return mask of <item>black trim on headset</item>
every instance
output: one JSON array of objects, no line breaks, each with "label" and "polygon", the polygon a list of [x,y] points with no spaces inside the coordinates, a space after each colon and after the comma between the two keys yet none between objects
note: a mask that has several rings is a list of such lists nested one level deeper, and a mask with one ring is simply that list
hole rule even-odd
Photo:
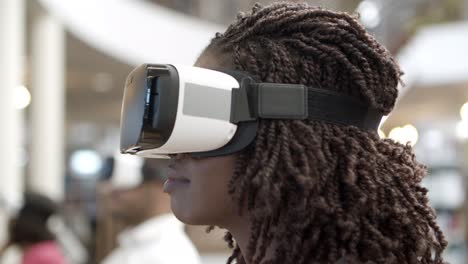
[{"label": "black trim on headset", "polygon": [[247,121],[245,122],[239,123],[235,134],[232,140],[228,142],[225,146],[215,150],[203,152],[196,152],[190,153],[191,156],[197,158],[213,157],[218,156],[224,156],[239,152],[244,149],[255,140],[258,127],[258,121]]},{"label": "black trim on headset", "polygon": [[[253,102],[256,97],[256,90],[250,89],[232,89],[231,108],[231,116],[235,113],[239,115],[239,118],[243,118],[243,122],[237,123],[237,129],[235,134],[231,140],[224,146],[218,149],[210,151],[189,153],[193,157],[200,158],[230,155],[231,154],[236,153],[244,149],[253,142],[256,137],[258,126],[258,121],[256,116],[252,116],[254,110],[249,102]],[[250,87],[250,84],[256,82],[253,78],[247,74],[241,72],[228,70],[216,70],[228,74],[236,79],[239,83],[240,87]],[[237,92],[242,92],[242,94],[237,94]]]},{"label": "black trim on headset", "polygon": [[[177,114],[179,95],[179,78],[178,73],[175,67],[171,65],[148,65],[147,70],[149,97],[150,97],[148,107],[146,108],[145,119],[143,130],[140,141],[142,146],[142,150],[147,149],[151,149],[160,147],[166,143],[172,133],[175,123]],[[164,97],[164,101],[160,99]]]},{"label": "black trim on headset", "polygon": [[127,153],[134,153],[143,150],[151,149],[160,147],[167,141],[173,130],[176,118],[177,112],[179,93],[179,78],[178,73],[175,67],[171,65],[148,64],[144,64],[137,68],[127,77],[122,110],[121,131],[121,151]]},{"label": "black trim on headset", "polygon": [[146,71],[146,64],[143,64],[133,70],[128,76],[125,83],[121,115],[121,125],[120,146],[121,152],[136,153],[141,148],[139,142],[143,127],[143,118],[145,109],[146,81],[147,74]]}]

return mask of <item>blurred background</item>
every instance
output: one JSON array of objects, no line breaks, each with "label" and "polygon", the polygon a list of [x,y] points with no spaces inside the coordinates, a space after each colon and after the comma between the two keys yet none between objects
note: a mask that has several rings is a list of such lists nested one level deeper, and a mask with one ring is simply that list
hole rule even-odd
[{"label": "blurred background", "polygon": [[[98,263],[115,245],[115,235],[120,226],[106,214],[106,198],[99,190],[99,179],[104,158],[116,152],[119,144],[119,119],[124,80],[133,67],[144,62],[192,64],[203,48],[215,34],[233,21],[238,11],[248,11],[254,2],[269,3],[274,1],[228,0],[99,0],[0,0],[0,156],[0,242],[6,239],[6,220],[21,204],[23,190],[32,190],[42,193],[63,204],[65,223],[88,253],[86,263]],[[450,263],[468,263],[466,249],[468,208],[465,197],[467,189],[468,125],[468,0],[330,0],[306,2],[335,10],[359,12],[361,21],[397,58],[405,74],[397,107],[381,127],[381,136],[412,144],[420,161],[428,165],[429,174],[424,183],[429,189],[430,200],[438,215],[438,220],[449,242],[446,257]],[[206,236],[204,227],[186,227],[187,231],[201,253],[204,263],[224,263],[229,252],[222,239],[223,231],[215,230]],[[10,252],[0,263],[15,263],[15,252]]]}]

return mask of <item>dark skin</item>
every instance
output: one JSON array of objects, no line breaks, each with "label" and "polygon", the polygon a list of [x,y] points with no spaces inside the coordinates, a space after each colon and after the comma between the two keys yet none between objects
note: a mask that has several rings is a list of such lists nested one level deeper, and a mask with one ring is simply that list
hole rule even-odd
[{"label": "dark skin", "polygon": [[[178,176],[190,180],[188,184],[169,193],[171,197],[171,207],[176,217],[182,222],[193,225],[208,225],[217,226],[227,229],[232,234],[239,246],[242,252],[247,252],[247,248],[250,236],[250,224],[248,211],[244,209],[239,213],[238,205],[228,193],[228,184],[233,175],[236,161],[236,155],[231,155],[218,157],[202,158],[193,158],[185,153],[171,156],[172,165],[170,166]],[[207,51],[199,57],[195,65],[197,67],[212,69],[218,69],[220,68],[229,69],[232,62],[227,54],[214,53]],[[273,253],[271,249],[267,252],[267,257]]]},{"label": "dark skin", "polygon": [[238,215],[238,208],[236,204],[228,193],[228,183],[234,172],[234,168],[236,160],[235,155],[198,159],[185,154],[172,155],[172,167],[176,174],[189,180],[190,181],[186,186],[174,189],[170,194],[171,198],[171,207],[176,217],[182,222],[193,225],[212,225],[227,229],[231,232],[242,249],[246,250],[250,234],[250,224],[247,210],[243,210],[242,215]]}]

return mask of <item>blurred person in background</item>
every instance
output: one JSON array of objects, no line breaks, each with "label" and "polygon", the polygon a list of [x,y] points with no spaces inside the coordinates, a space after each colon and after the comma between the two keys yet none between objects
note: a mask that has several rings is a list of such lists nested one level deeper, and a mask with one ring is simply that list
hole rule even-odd
[{"label": "blurred person in background", "polygon": [[[400,144],[389,139],[380,139],[376,130],[365,130],[357,127],[313,120],[271,120],[261,119],[255,140],[246,149],[232,155],[206,158],[194,158],[186,154],[173,155],[167,191],[171,194],[171,206],[176,216],[186,224],[219,226],[228,230],[225,238],[233,252],[227,263],[272,263],[277,264],[328,263],[444,263],[442,254],[447,244],[437,223],[435,214],[428,204],[427,189],[421,186],[421,181],[426,174],[425,166],[417,162],[410,146]],[[278,3],[264,7],[256,4],[249,14],[240,13],[236,21],[223,33],[217,33],[194,66],[212,69],[235,70],[245,72],[263,82],[300,84],[356,98],[383,115],[388,115],[394,107],[398,93],[397,87],[402,73],[390,53],[369,34],[354,16],[295,3]]]},{"label": "blurred person in background", "polygon": [[177,220],[171,212],[169,196],[163,192],[163,184],[165,180],[164,170],[165,162],[158,160],[143,160],[142,158],[117,154],[114,158],[108,159],[106,169],[111,190],[111,211],[114,217],[124,223],[127,228],[118,235],[118,247],[111,252],[101,263],[106,264],[164,264],[175,263],[200,264],[199,255],[184,230],[184,224]]},{"label": "blurred person in background", "polygon": [[9,239],[3,247],[0,247],[0,255],[2,255],[7,248],[11,246],[18,246],[23,253],[21,264],[64,264],[68,263],[51,226],[53,223],[52,219],[58,212],[58,205],[48,198],[42,195],[31,193],[25,194],[24,204],[15,217],[10,220],[9,227]]}]

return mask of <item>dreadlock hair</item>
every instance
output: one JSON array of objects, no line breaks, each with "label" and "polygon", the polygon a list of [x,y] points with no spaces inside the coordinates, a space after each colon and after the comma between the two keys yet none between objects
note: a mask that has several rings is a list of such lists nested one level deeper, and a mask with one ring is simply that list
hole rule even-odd
[{"label": "dreadlock hair", "polygon": [[[261,120],[255,141],[239,155],[234,175],[229,184],[229,193],[238,204],[241,211],[246,208],[251,218],[251,235],[247,252],[242,252],[229,232],[225,238],[234,252],[227,262],[232,263],[335,263],[345,258],[347,263],[443,263],[442,253],[447,244],[437,223],[435,214],[428,204],[427,190],[419,184],[426,173],[426,167],[417,162],[410,146],[397,143],[389,139],[380,139],[376,131],[365,131],[352,126],[342,126],[318,121],[286,120]],[[237,19],[223,34],[217,33],[201,57],[215,56],[219,67],[228,67],[245,72],[264,82],[303,84],[307,86],[331,90],[356,97],[385,114],[391,112],[398,94],[397,87],[402,73],[389,52],[372,37],[357,21],[357,17],[297,3],[276,3],[263,7],[257,3],[249,14],[240,13]],[[274,259],[266,259],[267,250],[272,250]]]}]

